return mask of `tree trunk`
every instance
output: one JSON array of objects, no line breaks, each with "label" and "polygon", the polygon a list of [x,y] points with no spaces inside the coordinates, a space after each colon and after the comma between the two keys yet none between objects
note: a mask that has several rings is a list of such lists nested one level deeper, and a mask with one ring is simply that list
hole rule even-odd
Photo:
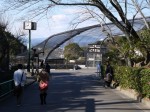
[{"label": "tree trunk", "polygon": [[126,62],[127,66],[132,67],[131,58],[127,57],[126,60]]},{"label": "tree trunk", "polygon": [[146,50],[147,55],[146,53],[145,65],[146,64],[147,65],[150,61],[150,54],[149,50]]}]

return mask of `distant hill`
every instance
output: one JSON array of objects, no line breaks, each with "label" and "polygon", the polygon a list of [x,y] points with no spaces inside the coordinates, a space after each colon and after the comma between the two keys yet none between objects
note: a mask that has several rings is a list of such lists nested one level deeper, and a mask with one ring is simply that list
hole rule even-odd
[{"label": "distant hill", "polygon": [[46,39],[47,38],[31,38],[31,45],[34,46],[40,43]]}]

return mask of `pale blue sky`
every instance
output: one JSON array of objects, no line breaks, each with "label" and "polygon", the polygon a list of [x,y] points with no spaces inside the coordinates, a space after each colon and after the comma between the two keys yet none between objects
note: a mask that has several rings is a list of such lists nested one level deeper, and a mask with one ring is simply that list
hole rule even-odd
[{"label": "pale blue sky", "polygon": [[[35,39],[33,40],[40,38],[45,39],[50,36],[54,34],[55,34],[69,30],[73,29],[72,28],[70,24],[75,17],[75,15],[79,12],[81,12],[81,8],[77,7],[72,7],[66,6],[68,7],[64,7],[60,6],[62,7],[56,7],[49,11],[48,15],[43,17],[40,21],[37,22],[37,20],[38,20],[37,18],[33,18],[32,21],[37,23],[37,30],[33,31],[32,32],[32,39]],[[16,29],[21,28],[22,30],[23,26],[23,22],[28,20],[28,16],[27,18],[28,13],[22,12],[18,14],[13,11],[13,14],[12,11],[8,11],[10,12],[7,14],[9,18],[10,21],[11,19],[11,23],[10,28],[13,33],[14,31],[15,33]],[[83,27],[98,24],[99,22],[97,21],[92,20],[85,22],[78,25],[78,27]],[[144,13],[147,15],[145,16],[149,16],[149,10],[144,10]],[[130,12],[128,15],[128,18],[132,18],[132,14]],[[24,15],[22,19],[18,20],[18,19],[20,15]],[[136,11],[135,10],[131,8],[130,11],[132,12]],[[72,0],[65,0],[63,1],[68,1],[70,2]],[[116,13],[116,17],[120,17],[117,15]],[[80,15],[80,19],[82,19],[83,15],[82,18]],[[26,31],[25,31],[27,34],[29,33]],[[98,10],[97,13],[98,11],[100,15],[100,13]],[[28,38],[28,35],[27,36],[26,38]],[[0,1],[2,2],[4,0]],[[137,0],[140,1],[142,0]],[[97,9],[92,9],[95,10]]]}]

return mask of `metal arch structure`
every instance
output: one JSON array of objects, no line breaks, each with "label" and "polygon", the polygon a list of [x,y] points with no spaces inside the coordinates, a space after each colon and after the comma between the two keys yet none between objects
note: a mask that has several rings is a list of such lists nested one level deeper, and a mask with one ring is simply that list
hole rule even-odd
[{"label": "metal arch structure", "polygon": [[[68,31],[53,35],[49,37],[45,40],[32,48],[37,49],[37,52],[44,52],[45,61],[46,60],[47,60],[53,51],[58,48],[67,41],[73,38],[76,41],[74,42],[85,41],[87,43],[91,43],[95,42],[99,40],[106,40],[106,39],[108,35],[106,34],[111,34],[111,36],[124,35],[124,34],[117,26],[112,23],[106,23],[108,24],[104,24],[101,26],[100,24],[86,27],[82,28],[80,28]],[[134,27],[135,31],[138,31],[144,28],[145,26],[144,22],[143,22],[142,18],[139,18],[132,20],[133,19],[129,20],[133,25],[133,29]],[[150,17],[147,17],[146,19],[149,23],[150,21]]]}]

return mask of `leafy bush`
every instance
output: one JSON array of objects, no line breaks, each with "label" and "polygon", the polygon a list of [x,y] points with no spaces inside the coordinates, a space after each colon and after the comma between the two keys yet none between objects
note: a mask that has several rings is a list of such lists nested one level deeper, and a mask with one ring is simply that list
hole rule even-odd
[{"label": "leafy bush", "polygon": [[126,66],[117,66],[119,67],[115,67],[115,71],[114,78],[115,81],[119,82],[119,85],[123,88],[127,88],[136,90],[136,91],[144,97],[146,97],[150,98],[150,85],[148,84],[150,81],[150,69],[142,68],[124,67]]},{"label": "leafy bush", "polygon": [[[120,82],[118,83],[122,86],[121,87],[125,88],[129,88],[130,87],[132,82],[131,81],[132,76],[131,78],[130,76],[132,72],[131,69],[130,69],[126,67],[121,67],[123,66],[115,68],[115,70],[114,74],[115,72],[114,76],[114,80],[118,82]],[[129,80],[126,80],[127,79]]]},{"label": "leafy bush", "polygon": [[142,91],[143,95],[149,98],[150,98],[150,85],[148,84],[150,81],[150,69],[145,69],[140,72],[141,78],[141,82],[142,86],[141,84],[142,88]]}]

